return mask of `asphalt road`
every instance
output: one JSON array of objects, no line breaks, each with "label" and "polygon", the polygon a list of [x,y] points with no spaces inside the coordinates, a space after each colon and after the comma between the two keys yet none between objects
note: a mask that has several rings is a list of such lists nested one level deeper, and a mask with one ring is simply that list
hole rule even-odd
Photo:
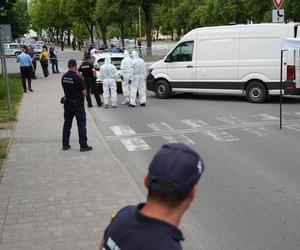
[{"label": "asphalt road", "polygon": [[[185,219],[183,227],[187,238],[185,249],[296,249],[300,249],[300,219],[299,215],[300,201],[300,161],[299,156],[300,140],[300,98],[285,98],[283,130],[279,130],[279,98],[273,98],[270,102],[263,104],[250,104],[242,97],[223,97],[182,94],[166,100],[157,99],[153,93],[148,93],[147,106],[130,109],[124,106],[114,109],[107,110],[94,108],[90,110],[99,128],[117,157],[123,161],[139,186],[145,191],[143,184],[143,178],[152,157],[162,144],[169,142],[178,141],[188,143],[202,155],[207,166],[206,171],[199,184],[199,192],[196,200]],[[123,96],[119,95],[119,102]]]},{"label": "asphalt road", "polygon": [[[89,110],[94,118],[99,129],[115,154],[127,167],[136,182],[144,193],[143,178],[146,173],[148,165],[156,151],[165,143],[178,141],[187,143],[201,154],[206,164],[206,171],[199,183],[199,191],[196,199],[181,225],[187,239],[184,245],[184,249],[233,250],[237,249],[258,250],[264,249],[293,250],[300,249],[300,161],[299,157],[300,141],[300,97],[284,97],[283,114],[283,129],[279,130],[279,98],[274,98],[263,104],[250,104],[242,97],[181,94],[166,100],[156,98],[153,93],[149,91],[146,108],[138,106],[133,109],[121,105],[116,109],[105,109],[95,107]],[[61,61],[64,61],[71,57],[79,59],[82,57],[70,51],[61,55]],[[66,69],[62,62],[60,68]],[[119,104],[123,96],[119,95]]]}]

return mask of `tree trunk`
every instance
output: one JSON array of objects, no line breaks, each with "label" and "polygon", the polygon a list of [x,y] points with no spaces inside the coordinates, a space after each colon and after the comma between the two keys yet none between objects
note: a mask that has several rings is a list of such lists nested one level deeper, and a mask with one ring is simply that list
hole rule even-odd
[{"label": "tree trunk", "polygon": [[147,49],[147,55],[150,56],[152,55],[152,13],[151,4],[151,0],[145,0],[143,1],[142,2],[142,8],[145,14],[146,24],[146,31]]},{"label": "tree trunk", "polygon": [[94,43],[93,30],[93,23],[89,24],[92,25],[90,27],[91,41],[93,43]]},{"label": "tree trunk", "polygon": [[72,45],[71,44],[71,31],[68,31],[67,36],[68,37],[67,42],[68,46]]},{"label": "tree trunk", "polygon": [[156,40],[158,40],[159,36],[159,28],[157,29]]}]

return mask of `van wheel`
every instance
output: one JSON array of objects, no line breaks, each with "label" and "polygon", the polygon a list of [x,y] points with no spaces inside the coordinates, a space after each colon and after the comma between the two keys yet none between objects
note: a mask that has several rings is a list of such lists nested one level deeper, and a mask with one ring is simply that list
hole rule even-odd
[{"label": "van wheel", "polygon": [[171,95],[171,87],[169,83],[167,81],[163,80],[158,80],[155,85],[154,89],[156,96],[162,99],[165,99],[170,97]]},{"label": "van wheel", "polygon": [[254,103],[261,103],[265,102],[268,96],[268,93],[266,88],[262,83],[258,82],[253,82],[248,85],[246,89],[246,97],[249,102]]}]

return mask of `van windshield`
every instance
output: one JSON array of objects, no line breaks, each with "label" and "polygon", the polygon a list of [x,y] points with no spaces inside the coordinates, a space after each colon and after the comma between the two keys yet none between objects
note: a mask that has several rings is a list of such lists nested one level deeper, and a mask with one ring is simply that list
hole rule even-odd
[{"label": "van windshield", "polygon": [[188,61],[192,61],[193,56],[193,52],[194,42],[192,41],[188,41],[190,42],[184,42],[178,45],[173,51],[170,56],[171,61],[173,62]]}]

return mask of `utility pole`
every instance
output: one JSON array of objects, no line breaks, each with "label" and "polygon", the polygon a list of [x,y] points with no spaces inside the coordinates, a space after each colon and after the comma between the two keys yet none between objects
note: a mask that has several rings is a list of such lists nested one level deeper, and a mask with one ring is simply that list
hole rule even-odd
[{"label": "utility pole", "polygon": [[10,88],[8,76],[7,71],[6,61],[4,49],[2,36],[1,27],[0,28],[0,51],[2,66],[2,72],[4,79],[5,77],[6,84],[6,88],[8,104],[9,119],[12,119],[12,114],[11,101]]}]

